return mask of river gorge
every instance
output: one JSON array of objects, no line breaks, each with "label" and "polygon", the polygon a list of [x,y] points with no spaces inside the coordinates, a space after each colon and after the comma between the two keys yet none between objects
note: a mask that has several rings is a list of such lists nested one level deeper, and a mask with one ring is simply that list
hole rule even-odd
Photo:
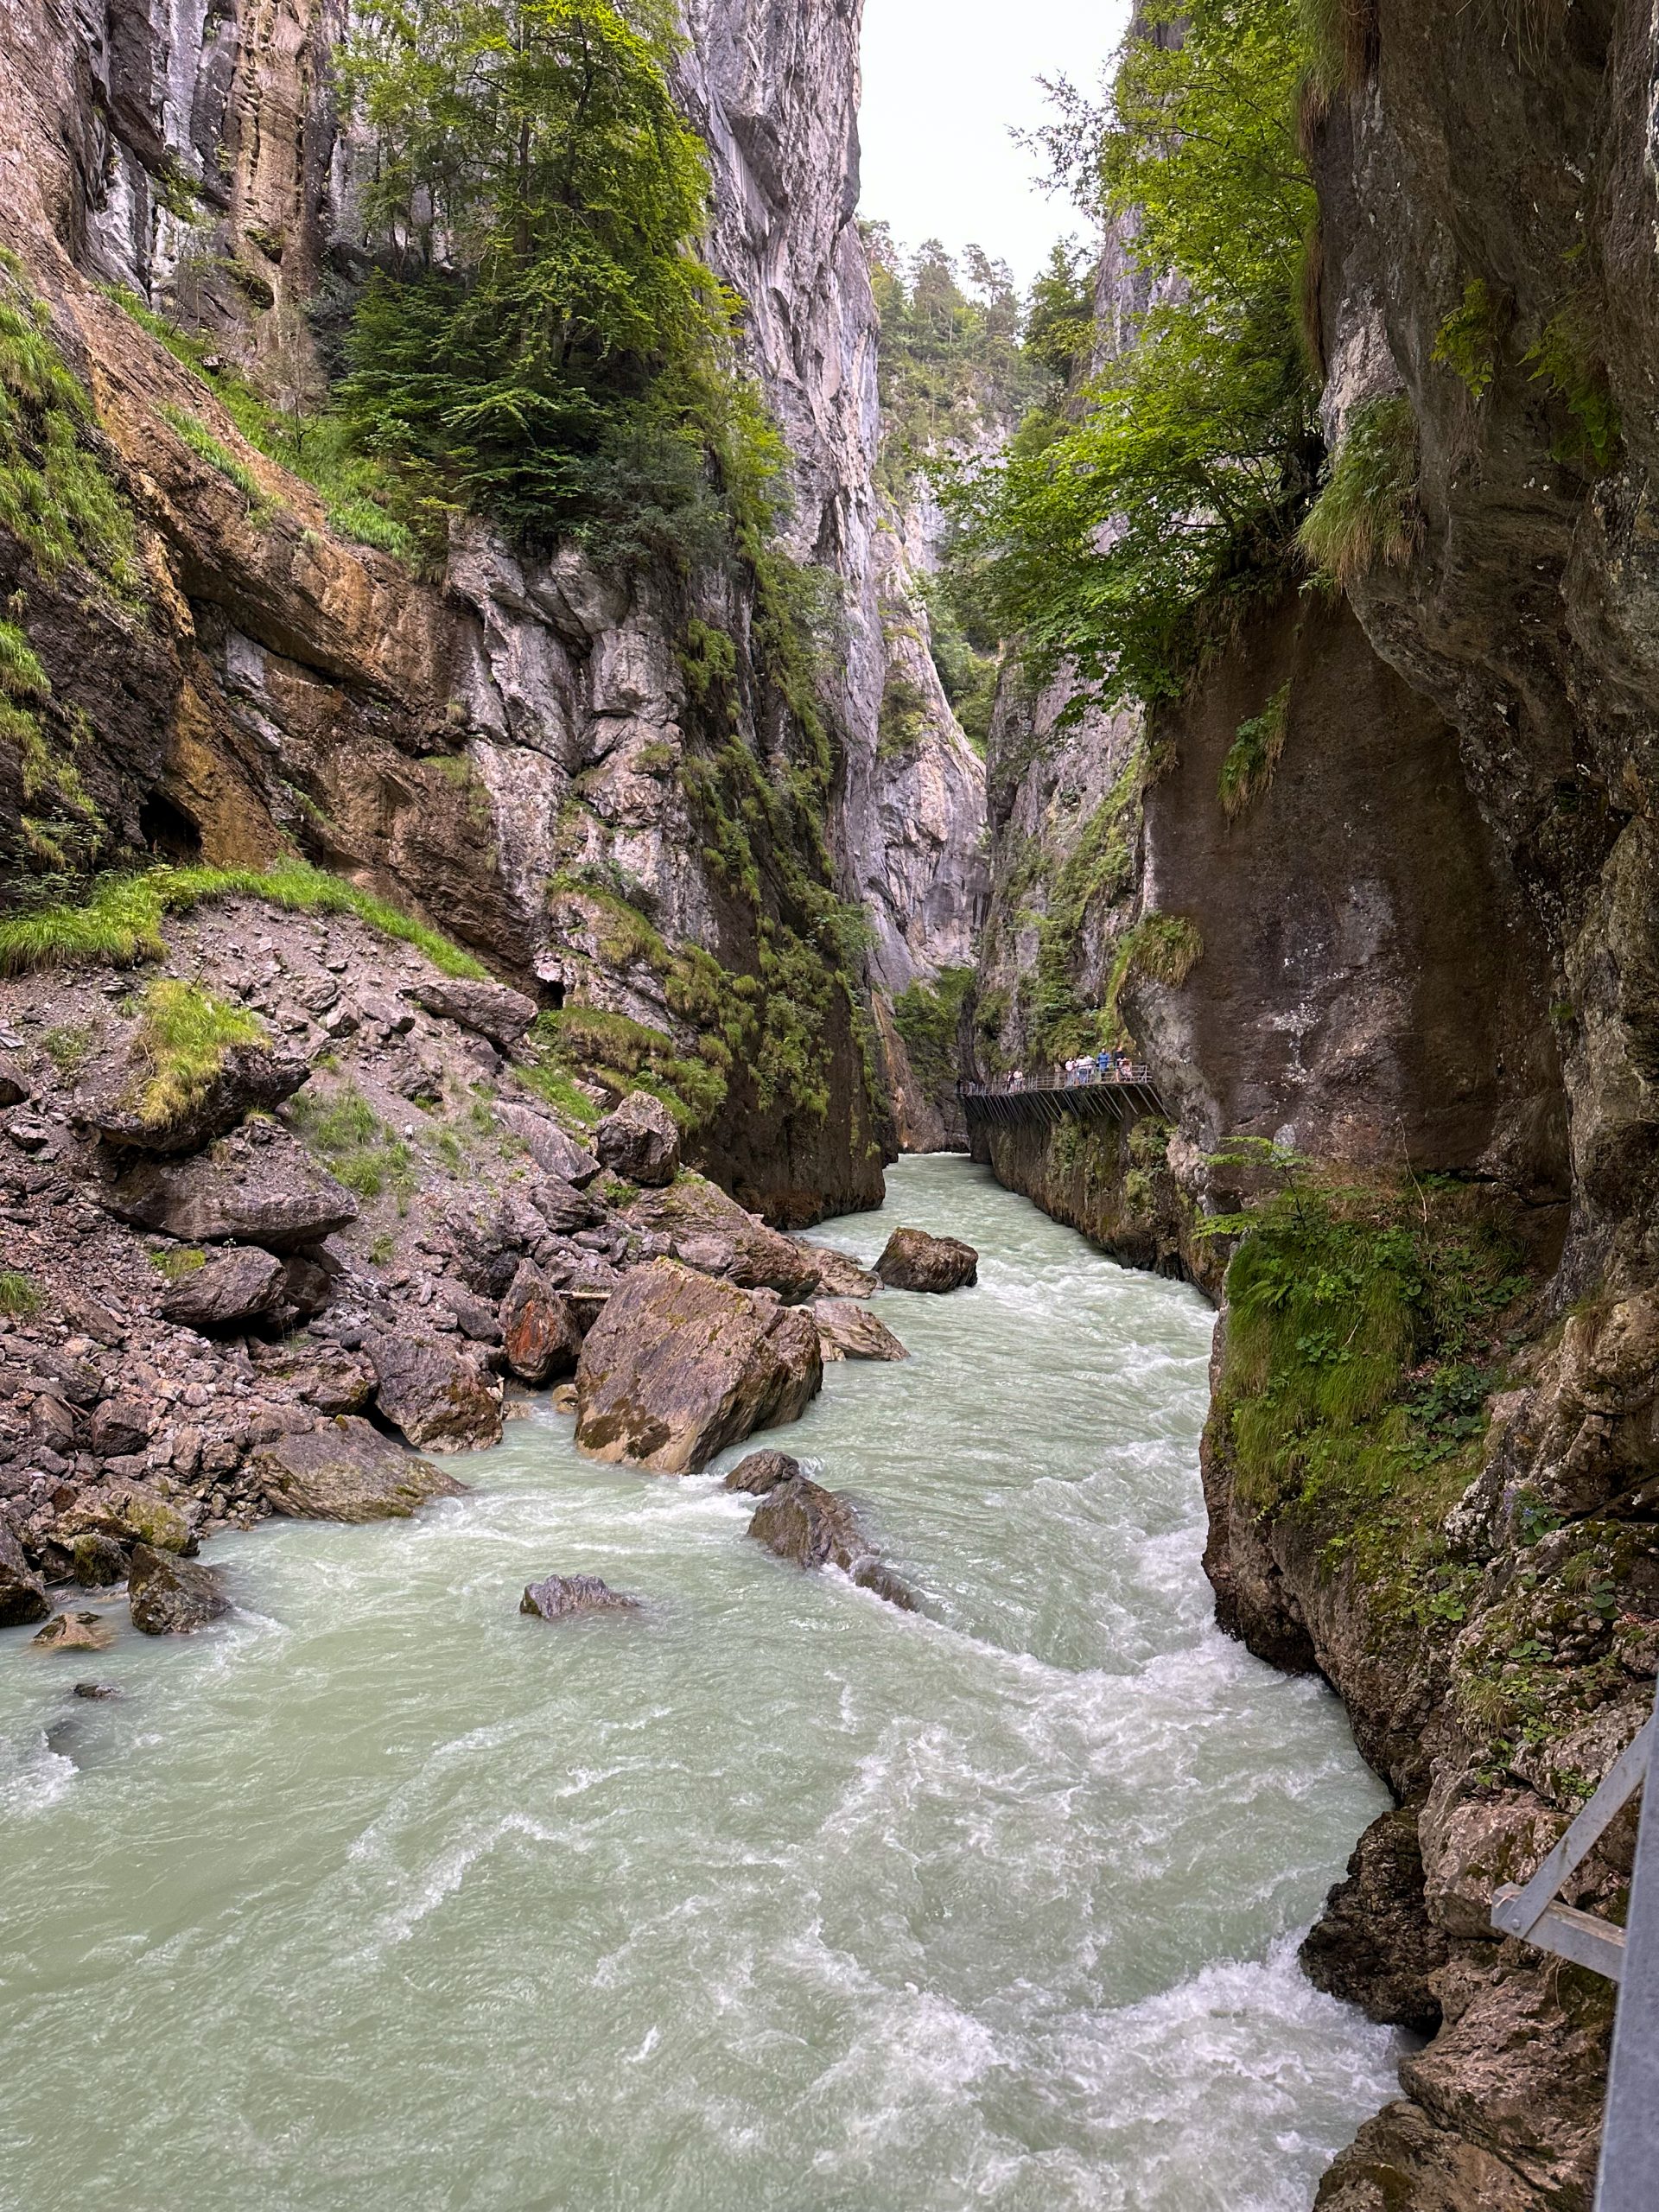
[{"label": "river gorge", "polygon": [[[0,2196],[21,2207],[81,2200],[166,2212],[207,2185],[223,2212],[329,2212],[346,2201],[474,2208],[592,2204],[875,2212],[888,2207],[1299,2212],[1331,2155],[1389,2090],[1395,2039],[1302,1980],[1294,1946],[1383,1795],[1357,1760],[1340,1706],[1317,1680],[1280,1675],[1218,1633],[1198,1562],[1205,1530],[1197,1465],[1213,1315],[1191,1288],[1120,1269],[963,1160],[900,1162],[885,1207],[823,1232],[868,1262],[899,1222],[968,1238],[982,1254],[976,1289],[877,1300],[912,1358],[839,1366],[787,1445],[825,1482],[855,1491],[924,1605],[906,1616],[837,1576],[803,1577],[744,1540],[747,1506],[709,1475],[677,1479],[593,1466],[543,1400],[494,1452],[454,1463],[473,1491],[402,1527],[273,1524],[219,1546],[238,1611],[206,1639],[127,1643],[92,1662],[122,1700],[78,1705],[62,1677],[0,1638],[0,1874],[9,1902],[0,1987],[15,2050],[73,2054],[70,2069],[10,2066],[0,2087]],[[646,1601],[643,1615],[548,1626],[518,1615],[523,1585],[550,1570],[595,1573]]]}]

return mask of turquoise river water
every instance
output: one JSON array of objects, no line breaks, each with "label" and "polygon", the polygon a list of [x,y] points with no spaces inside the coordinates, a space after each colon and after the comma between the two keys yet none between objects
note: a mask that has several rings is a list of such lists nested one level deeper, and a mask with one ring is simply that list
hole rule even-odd
[{"label": "turquoise river water", "polygon": [[[1382,1796],[1322,1686],[1280,1677],[1216,1631],[1204,1578],[1198,1459],[1212,1316],[1192,1289],[1122,1271],[960,1160],[902,1162],[882,1211],[830,1226],[824,1238],[868,1261],[899,1221],[968,1237],[982,1253],[980,1287],[943,1300],[884,1294],[878,1306],[913,1351],[906,1365],[831,1368],[822,1400],[779,1442],[862,1501],[885,1550],[925,1598],[909,1618],[836,1576],[803,1576],[745,1540],[747,1508],[709,1475],[682,1481],[591,1466],[575,1453],[569,1421],[540,1408],[494,1452],[452,1465],[474,1489],[412,1522],[359,1529],[278,1523],[216,1546],[239,1611],[204,1637],[60,1657],[0,1636],[0,2203],[10,2212],[1306,2212],[1322,2166],[1393,2088],[1393,2039],[1304,1982],[1294,1947]],[[518,1614],[523,1585],[546,1572],[593,1571],[647,1600],[645,1614],[549,1626]],[[93,1671],[125,1694],[102,1706],[73,1700],[72,1681]]]}]

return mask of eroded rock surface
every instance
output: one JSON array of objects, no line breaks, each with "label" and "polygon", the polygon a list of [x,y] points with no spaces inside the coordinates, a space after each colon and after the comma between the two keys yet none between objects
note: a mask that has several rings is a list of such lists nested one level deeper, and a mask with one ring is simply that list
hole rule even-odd
[{"label": "eroded rock surface", "polygon": [[256,1248],[242,1247],[209,1255],[201,1266],[176,1282],[163,1299],[162,1310],[167,1320],[207,1333],[241,1328],[270,1317],[283,1306],[286,1276],[283,1261]]},{"label": "eroded rock surface", "polygon": [[0,1528],[0,1627],[22,1626],[46,1618],[50,1608],[42,1580],[31,1570],[16,1538],[7,1530]]},{"label": "eroded rock surface", "polygon": [[669,1242],[673,1256],[703,1272],[719,1275],[749,1289],[771,1288],[789,1300],[809,1296],[822,1282],[819,1256],[813,1249],[769,1228],[705,1178],[689,1173],[679,1176],[669,1188],[643,1190],[624,1210],[624,1219]]},{"label": "eroded rock surface", "polygon": [[525,1588],[519,1611],[551,1621],[591,1613],[639,1611],[639,1599],[613,1591],[600,1578],[586,1574],[569,1576],[550,1576]]},{"label": "eroded rock surface", "polygon": [[906,1359],[909,1352],[893,1332],[865,1306],[851,1298],[816,1300],[810,1309],[817,1329],[822,1355],[825,1361],[864,1360],[894,1363]]},{"label": "eroded rock surface", "polygon": [[658,1258],[630,1274],[585,1340],[577,1371],[578,1444],[589,1456],[608,1462],[626,1461],[668,1474],[693,1471],[753,1431],[797,1420],[822,1385],[822,1367],[816,1328],[806,1312],[771,1303],[671,1261]]},{"label": "eroded rock surface", "polygon": [[502,1431],[502,1386],[476,1354],[442,1339],[409,1333],[375,1332],[365,1339],[364,1351],[374,1371],[378,1408],[417,1450],[449,1453],[483,1449],[499,1441]]},{"label": "eroded rock surface", "polygon": [[409,1516],[432,1499],[465,1495],[467,1486],[418,1455],[401,1447],[362,1419],[341,1415],[308,1433],[274,1440],[255,1449],[251,1467],[272,1510],[283,1516],[356,1523]]},{"label": "eroded rock surface", "polygon": [[834,1565],[856,1583],[903,1610],[915,1610],[916,1599],[899,1577],[878,1557],[865,1535],[854,1507],[844,1498],[798,1475],[768,1489],[750,1522],[748,1535],[780,1557],[806,1569]]},{"label": "eroded rock surface", "polygon": [[762,1497],[782,1484],[799,1479],[804,1473],[800,1462],[791,1456],[774,1450],[765,1450],[747,1455],[724,1478],[723,1488]]},{"label": "eroded rock surface", "polygon": [[280,1254],[320,1242],[357,1218],[359,1202],[291,1136],[274,1128],[262,1128],[222,1139],[211,1153],[175,1163],[148,1163],[126,1169],[108,1185],[102,1202],[118,1219],[188,1243],[236,1241],[264,1246]]},{"label": "eroded rock surface", "polygon": [[633,1092],[594,1131],[594,1147],[602,1166],[630,1182],[651,1187],[670,1185],[680,1166],[681,1142],[678,1127],[666,1106],[646,1092]]}]

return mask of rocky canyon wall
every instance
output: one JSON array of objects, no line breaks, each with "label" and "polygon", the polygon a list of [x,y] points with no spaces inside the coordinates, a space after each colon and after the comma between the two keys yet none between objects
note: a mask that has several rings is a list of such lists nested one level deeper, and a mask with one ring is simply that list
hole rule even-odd
[{"label": "rocky canyon wall", "polygon": [[[5,582],[28,592],[28,632],[50,688],[44,727],[73,780],[0,751],[0,817],[22,859],[79,791],[95,812],[97,861],[138,853],[249,863],[295,849],[421,910],[550,1004],[587,1007],[696,1052],[709,1020],[689,1007],[676,963],[704,956],[729,978],[761,977],[779,932],[820,953],[825,896],[862,911],[868,949],[823,958],[805,1065],[759,1084],[740,1064],[700,1138],[702,1155],[751,1202],[791,1219],[872,1198],[892,1124],[879,1066],[880,1031],[858,1004],[967,959],[977,885],[978,766],[944,716],[899,759],[880,746],[892,634],[883,611],[906,583],[877,521],[874,305],[855,223],[858,8],[707,0],[690,10],[677,89],[711,156],[713,264],[741,299],[749,359],[791,454],[791,551],[829,576],[833,614],[819,683],[835,762],[823,841],[773,836],[758,891],[735,890],[709,861],[711,781],[698,765],[732,728],[759,779],[781,772],[785,710],[750,652],[753,605],[741,577],[617,584],[572,551],[530,561],[482,523],[456,520],[442,573],[426,582],[336,529],[326,502],[247,444],[212,392],[219,360],[282,407],[315,406],[322,394],[318,343],[369,266],[353,183],[364,156],[337,111],[332,62],[346,17],[337,5],[67,10],[30,2],[6,9],[5,232],[18,300],[46,302],[51,339],[92,393],[97,456],[137,530],[143,588],[82,607],[84,580],[55,578],[8,541]],[[207,372],[177,360],[111,294],[114,289],[206,338]],[[709,702],[707,670],[685,664],[687,618],[734,643],[731,691]]]}]

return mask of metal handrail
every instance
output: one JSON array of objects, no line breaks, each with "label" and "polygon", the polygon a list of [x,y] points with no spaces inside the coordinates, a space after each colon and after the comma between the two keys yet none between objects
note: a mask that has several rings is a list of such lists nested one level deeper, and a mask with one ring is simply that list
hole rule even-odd
[{"label": "metal handrail", "polygon": [[1649,1796],[1644,1792],[1627,1921],[1624,1928],[1560,1902],[1559,1891],[1649,1777],[1659,1738],[1659,1716],[1650,1716],[1527,1884],[1502,1886],[1494,1896],[1491,1918],[1496,1929],[1600,1973],[1618,1984],[1619,1993],[1602,2145],[1596,2212],[1653,2212],[1659,2163],[1659,1815],[1649,1817]]},{"label": "metal handrail", "polygon": [[1016,1078],[1008,1074],[977,1081],[962,1081],[957,1085],[959,1096],[1016,1096],[1028,1093],[1105,1087],[1146,1086],[1150,1081],[1150,1069],[1143,1064],[1128,1062],[1109,1071],[1092,1065],[1084,1071],[1055,1068]]}]

